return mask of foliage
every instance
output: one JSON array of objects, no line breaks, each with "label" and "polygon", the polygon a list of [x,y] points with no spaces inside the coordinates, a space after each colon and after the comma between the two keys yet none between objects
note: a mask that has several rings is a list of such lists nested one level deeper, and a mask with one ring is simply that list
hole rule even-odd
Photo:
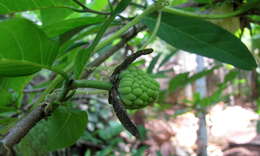
[{"label": "foliage", "polygon": [[[158,36],[165,41],[175,47],[181,49],[201,55],[216,59],[223,62],[231,64],[242,69],[251,69],[256,67],[256,64],[251,54],[245,45],[241,43],[241,41],[225,30],[209,22],[194,18],[184,16],[180,16],[167,13],[162,15],[162,23],[158,32]],[[150,28],[152,28],[156,21],[152,18],[148,17],[144,19],[144,23]]]},{"label": "foliage", "polygon": [[47,152],[62,148],[67,147],[73,144],[84,132],[87,121],[87,116],[86,112],[78,110],[73,108],[59,107],[53,114],[53,115],[46,120],[43,120],[36,125],[21,142],[19,145],[19,147],[24,155],[41,155]]}]

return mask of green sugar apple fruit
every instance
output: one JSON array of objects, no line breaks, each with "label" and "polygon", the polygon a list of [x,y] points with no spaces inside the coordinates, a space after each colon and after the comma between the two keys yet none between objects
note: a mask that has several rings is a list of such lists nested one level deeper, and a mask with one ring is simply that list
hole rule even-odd
[{"label": "green sugar apple fruit", "polygon": [[120,73],[119,80],[120,80],[118,89],[120,98],[122,101],[126,109],[139,109],[144,107],[155,102],[158,97],[159,93],[159,83],[152,78],[152,77],[143,71],[133,66],[131,66],[127,68],[127,69]]}]

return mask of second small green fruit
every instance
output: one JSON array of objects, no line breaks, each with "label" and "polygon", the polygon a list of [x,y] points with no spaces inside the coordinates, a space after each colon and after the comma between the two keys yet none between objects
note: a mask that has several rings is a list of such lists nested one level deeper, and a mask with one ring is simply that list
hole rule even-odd
[{"label": "second small green fruit", "polygon": [[149,75],[143,71],[133,66],[129,67],[120,74],[119,93],[121,99],[126,109],[139,109],[144,107],[155,102],[158,97],[159,93],[159,83],[156,81]]}]

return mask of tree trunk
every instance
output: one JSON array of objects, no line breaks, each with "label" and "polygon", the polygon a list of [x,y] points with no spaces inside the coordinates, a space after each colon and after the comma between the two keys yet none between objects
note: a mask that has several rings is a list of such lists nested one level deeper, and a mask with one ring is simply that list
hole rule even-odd
[{"label": "tree trunk", "polygon": [[[207,134],[206,117],[206,110],[199,105],[201,104],[197,104],[199,123],[199,128],[197,132],[197,149],[198,147],[197,154],[199,156],[207,156]],[[205,77],[201,78],[196,81],[196,91],[200,94],[201,98],[207,97],[206,96],[207,90],[206,81]],[[204,70],[204,61],[202,56],[197,56],[196,60],[197,64],[197,72]]]}]

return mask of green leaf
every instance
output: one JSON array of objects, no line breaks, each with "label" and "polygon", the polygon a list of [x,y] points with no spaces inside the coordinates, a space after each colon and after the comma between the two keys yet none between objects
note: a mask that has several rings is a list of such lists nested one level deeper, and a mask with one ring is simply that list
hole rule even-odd
[{"label": "green leaf", "polygon": [[193,110],[190,108],[185,108],[183,109],[179,109],[174,112],[173,117],[176,118],[176,117],[184,114]]},{"label": "green leaf", "polygon": [[5,118],[1,117],[0,122],[0,126],[1,124],[0,128],[2,126],[6,126],[11,123],[14,122],[15,122],[19,119],[16,118],[6,117]]},{"label": "green leaf", "polygon": [[163,156],[160,150],[157,150],[156,152],[156,156]]},{"label": "green leaf", "polygon": [[[84,37],[94,33],[98,32],[99,28],[100,28],[100,24],[96,25],[94,25],[87,27],[84,31],[80,31],[76,36],[71,39],[68,40],[67,35],[68,35],[67,33],[63,34],[60,36],[63,41],[65,39],[65,41],[60,48],[60,51],[63,52],[63,53],[59,53],[59,54],[63,54],[65,52],[68,51],[69,47],[71,47],[72,44],[75,44],[75,42],[79,42],[78,41],[83,39]],[[64,36],[65,36],[67,37],[64,38]],[[73,32],[75,30],[74,28]],[[80,29],[79,27],[78,29]],[[68,33],[70,33],[69,31]]]},{"label": "green leaf", "polygon": [[141,156],[145,155],[145,151],[150,148],[149,147],[148,145],[144,145],[140,147],[134,152],[133,152],[132,156]]},{"label": "green leaf", "polygon": [[188,2],[188,0],[173,0],[175,1],[171,1],[171,5],[174,6],[182,4]]},{"label": "green leaf", "polygon": [[[254,32],[257,34],[253,36],[252,35],[251,41],[252,39],[252,49],[260,49],[260,24],[258,27],[257,25],[254,29],[256,30],[253,30],[257,32]],[[259,18],[260,20],[260,15]]]},{"label": "green leaf", "polygon": [[259,98],[257,99],[256,100],[256,106],[257,106],[256,110],[257,114],[259,114],[260,116],[260,98]]},{"label": "green leaf", "polygon": [[214,68],[204,70],[191,76],[190,77],[188,72],[179,74],[170,80],[169,86],[168,90],[173,92],[177,90],[175,89],[181,88],[185,86],[189,83],[191,83],[211,73],[216,69],[220,67],[221,66],[217,66],[213,67]]},{"label": "green leaf", "polygon": [[85,152],[84,156],[91,156],[91,150],[89,149],[88,148]]},{"label": "green leaf", "polygon": [[76,18],[65,20],[59,21],[49,25],[43,26],[43,28],[42,28],[46,33],[49,37],[54,37],[60,35],[73,29],[75,29],[83,26],[96,24],[101,23],[104,21],[104,17],[78,17],[80,18]]},{"label": "green leaf", "polygon": [[225,83],[229,82],[227,81],[232,81],[233,80],[238,76],[239,72],[235,70],[231,70],[230,72],[229,70],[229,73],[225,75],[224,82]]},{"label": "green leaf", "polygon": [[105,21],[102,25],[99,31],[95,37],[95,38],[91,45],[85,50],[79,52],[76,58],[75,68],[75,77],[78,78],[80,77],[85,66],[89,59],[92,55],[93,54],[96,47],[102,38],[104,34],[107,29],[112,23],[117,14],[118,14],[124,10],[127,7],[130,0],[123,0],[125,1],[120,1],[113,12]]},{"label": "green leaf", "polygon": [[122,125],[116,122],[114,122],[110,125],[112,126],[104,129],[100,129],[98,132],[98,133],[101,138],[106,140],[111,139],[114,137],[115,137],[120,134],[123,130],[124,129]]},{"label": "green leaf", "polygon": [[216,69],[217,69],[221,66],[216,66],[210,69],[206,69],[200,72],[193,75],[189,78],[189,82],[193,82],[211,73]]},{"label": "green leaf", "polygon": [[47,68],[51,66],[57,55],[58,51],[58,47],[56,42],[48,38],[43,31],[39,29],[37,25],[28,20],[21,18],[14,18],[0,22],[0,76],[20,76],[29,75],[34,73],[38,71],[42,68]]},{"label": "green leaf", "polygon": [[235,70],[230,70],[228,74],[226,74],[223,82],[219,83],[217,88],[212,94],[212,95],[206,97],[200,100],[200,102],[198,102],[199,105],[203,107],[207,107],[214,104],[218,103],[219,101],[223,101],[224,97],[225,98],[222,94],[225,88],[226,89],[228,87],[227,83],[235,79],[236,77],[239,73],[239,72]]},{"label": "green leaf", "polygon": [[[231,64],[239,68],[247,70],[253,69],[257,66],[255,61],[253,57],[245,45],[237,38],[233,35],[227,31],[218,26],[206,21],[199,19],[191,17],[185,16],[181,16],[167,13],[163,13],[162,20],[158,33],[157,33],[159,37],[176,48],[185,50],[189,52],[194,53],[221,61],[225,63]],[[146,17],[143,21],[152,31],[157,19],[151,17]]]},{"label": "green leaf", "polygon": [[109,153],[112,153],[114,148],[110,145],[111,146],[109,146],[105,148],[100,151],[99,151],[94,155],[97,156],[103,156],[112,155]]},{"label": "green leaf", "polygon": [[5,106],[0,106],[0,113],[9,112],[15,112],[16,110],[16,108],[15,107]]},{"label": "green leaf", "polygon": [[[11,128],[14,127],[17,122],[17,120],[19,119],[15,118],[16,119],[12,118],[7,119],[9,118],[5,118],[6,121],[9,120],[8,123],[7,123],[2,124],[1,122],[0,127],[0,135],[2,136],[6,135]],[[3,119],[2,117],[1,120]],[[4,120],[3,122],[5,122]]]},{"label": "green leaf", "polygon": [[62,108],[57,109],[53,114],[48,120],[46,124],[46,126],[48,129],[47,137],[49,138],[48,141],[48,150],[52,151],[53,150],[69,146],[76,142],[76,141],[83,133],[85,129],[87,122],[87,116],[86,112],[70,108],[60,107]]},{"label": "green leaf", "polygon": [[94,0],[88,5],[91,9],[95,10],[100,11],[104,9],[108,4],[108,0]]},{"label": "green leaf", "polygon": [[152,74],[155,66],[159,59],[161,55],[161,53],[160,53],[156,55],[152,60],[149,65],[147,69],[147,73]]},{"label": "green leaf", "polygon": [[212,3],[212,0],[194,0],[198,3]]},{"label": "green leaf", "polygon": [[178,74],[178,75],[171,79],[169,83],[169,87],[168,90],[173,92],[180,87],[185,86],[187,84],[189,75],[189,72],[185,72],[185,73]]},{"label": "green leaf", "polygon": [[140,140],[145,140],[147,138],[147,134],[148,132],[146,128],[145,129],[144,125],[139,125],[137,126],[140,136]]},{"label": "green leaf", "polygon": [[84,134],[80,139],[82,140],[91,142],[95,144],[102,144],[102,141],[97,138],[94,136],[92,136],[96,134],[86,131],[85,130]]},{"label": "green leaf", "polygon": [[145,64],[146,60],[145,59],[141,59],[132,63],[133,66],[137,66],[137,67]]},{"label": "green leaf", "polygon": [[81,47],[78,52],[75,58],[74,65],[74,71],[77,77],[79,77],[86,63],[87,63],[91,56],[91,54],[90,50],[87,50],[90,48]]},{"label": "green leaf", "polygon": [[8,14],[16,12],[20,12],[30,10],[42,9],[51,8],[64,8],[69,7],[71,6],[71,2],[68,0],[17,0],[0,0],[0,14]]},{"label": "green leaf", "polygon": [[118,5],[115,9],[113,13],[114,14],[118,14],[122,12],[123,10],[124,12],[124,10],[128,5],[131,1],[132,0],[121,0]]},{"label": "green leaf", "polygon": [[260,134],[260,120],[257,120],[256,129],[257,134]]},{"label": "green leaf", "polygon": [[201,100],[201,101],[196,104],[198,104],[203,107],[207,107],[211,105],[215,104],[223,100],[223,98],[222,94],[224,90],[227,86],[225,83],[220,83],[222,84],[219,84],[217,89],[213,92],[213,94],[202,99]]},{"label": "green leaf", "polygon": [[20,103],[19,102],[18,100],[22,97],[23,93],[23,90],[25,86],[31,78],[31,77],[26,76],[24,77],[19,77],[15,78],[11,77],[0,77],[0,106],[10,105],[15,106],[16,106]]},{"label": "green leaf", "polygon": [[[40,12],[42,25],[49,25],[63,20],[71,14],[74,13],[72,10],[64,8],[49,8],[45,9],[42,9]],[[56,16],[53,16],[54,15]]]},{"label": "green leaf", "polygon": [[155,79],[158,78],[166,78],[169,76],[165,75],[169,72],[173,72],[173,69],[169,69],[167,70],[162,70],[157,72],[153,74],[151,74],[149,75]]},{"label": "green leaf", "polygon": [[165,56],[159,65],[159,67],[163,66],[165,64],[170,60],[172,56],[176,54],[178,50],[176,49],[174,49],[174,50],[169,53],[169,54]]},{"label": "green leaf", "polygon": [[[69,18],[73,16],[74,17],[78,17],[82,15],[80,14],[79,14],[72,10],[67,8],[45,8],[40,10],[41,20],[43,25],[47,25],[55,23]],[[72,0],[66,0],[61,3],[63,4],[74,8],[78,8],[81,7]],[[84,4],[85,0],[78,0]]]},{"label": "green leaf", "polygon": [[40,121],[22,140],[20,144],[19,143],[19,148],[24,155],[38,155],[43,154],[49,151],[53,151],[62,148],[67,147],[75,143],[80,137],[84,132],[88,120],[86,112],[71,108],[65,107],[59,107],[48,119]]}]

